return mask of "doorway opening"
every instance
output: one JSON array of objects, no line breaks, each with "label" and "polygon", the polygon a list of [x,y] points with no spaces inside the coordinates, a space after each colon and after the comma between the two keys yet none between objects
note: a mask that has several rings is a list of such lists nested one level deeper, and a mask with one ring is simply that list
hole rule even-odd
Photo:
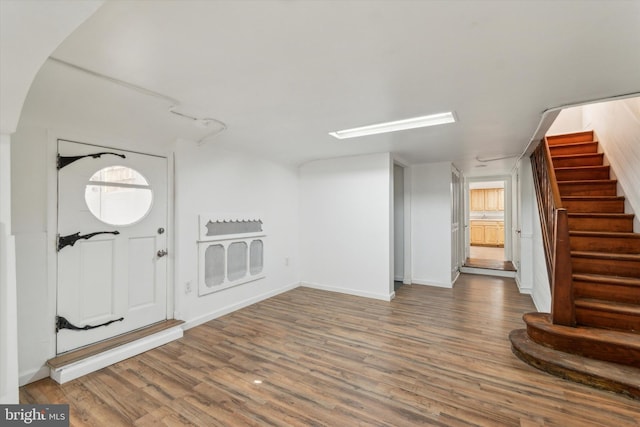
[{"label": "doorway opening", "polygon": [[505,223],[508,223],[508,205],[505,200],[507,185],[507,180],[496,179],[489,181],[470,181],[468,195],[469,205],[468,216],[469,234],[467,256],[465,262],[465,267],[483,269],[507,271],[516,271],[505,249],[506,236],[505,231]]}]

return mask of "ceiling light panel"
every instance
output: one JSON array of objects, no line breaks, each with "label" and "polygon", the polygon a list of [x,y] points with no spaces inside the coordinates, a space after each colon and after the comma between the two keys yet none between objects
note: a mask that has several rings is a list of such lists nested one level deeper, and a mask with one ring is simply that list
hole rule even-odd
[{"label": "ceiling light panel", "polygon": [[343,139],[377,134],[405,130],[451,123],[456,122],[453,112],[441,113],[382,123],[375,124],[349,129],[330,132],[329,134],[334,137],[339,139]]}]

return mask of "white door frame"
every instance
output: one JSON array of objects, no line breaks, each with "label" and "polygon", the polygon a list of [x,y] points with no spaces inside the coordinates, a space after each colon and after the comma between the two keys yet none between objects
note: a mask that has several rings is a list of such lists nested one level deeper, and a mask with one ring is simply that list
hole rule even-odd
[{"label": "white door frame", "polygon": [[49,351],[48,358],[56,356],[55,318],[57,311],[57,303],[56,299],[57,289],[57,237],[58,211],[57,207],[58,191],[58,184],[56,163],[58,150],[57,145],[58,139],[72,141],[120,150],[130,151],[167,158],[167,252],[167,274],[166,319],[174,319],[175,295],[175,249],[174,186],[174,153],[150,152],[142,152],[128,147],[122,142],[116,143],[112,139],[93,135],[77,134],[70,132],[47,131],[47,153],[46,158],[47,180],[47,287],[49,298],[47,309],[47,320],[51,324],[43,326],[50,329]]},{"label": "white door frame", "polygon": [[509,261],[513,260],[512,246],[513,242],[512,235],[512,180],[511,175],[495,175],[493,176],[471,177],[465,179],[464,190],[464,211],[465,259],[469,257],[470,237],[470,202],[469,198],[471,182],[504,181],[505,185],[504,190],[504,249],[505,259]]}]

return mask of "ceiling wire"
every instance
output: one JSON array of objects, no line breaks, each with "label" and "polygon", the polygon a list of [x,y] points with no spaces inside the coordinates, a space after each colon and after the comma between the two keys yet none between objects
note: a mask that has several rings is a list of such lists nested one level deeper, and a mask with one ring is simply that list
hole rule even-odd
[{"label": "ceiling wire", "polygon": [[198,117],[177,111],[175,110],[183,104],[177,99],[132,83],[131,83],[88,69],[52,56],[48,58],[54,62],[84,73],[119,85],[142,94],[169,102],[171,105],[168,110],[168,112],[181,117],[189,119],[206,128],[213,123],[218,124],[218,129],[208,133],[196,142],[200,145],[207,139],[216,135],[227,129],[227,125],[220,120],[209,117]]}]

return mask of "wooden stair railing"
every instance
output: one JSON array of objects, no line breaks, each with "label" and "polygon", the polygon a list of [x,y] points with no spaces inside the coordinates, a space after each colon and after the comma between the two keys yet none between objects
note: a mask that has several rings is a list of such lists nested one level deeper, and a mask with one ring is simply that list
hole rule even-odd
[{"label": "wooden stair railing", "polygon": [[566,326],[575,326],[576,320],[573,294],[572,281],[571,251],[569,237],[569,230],[567,210],[563,207],[547,140],[545,137],[531,155],[531,162],[534,180],[534,184],[541,224],[544,250],[552,296],[551,317],[553,323]]}]

